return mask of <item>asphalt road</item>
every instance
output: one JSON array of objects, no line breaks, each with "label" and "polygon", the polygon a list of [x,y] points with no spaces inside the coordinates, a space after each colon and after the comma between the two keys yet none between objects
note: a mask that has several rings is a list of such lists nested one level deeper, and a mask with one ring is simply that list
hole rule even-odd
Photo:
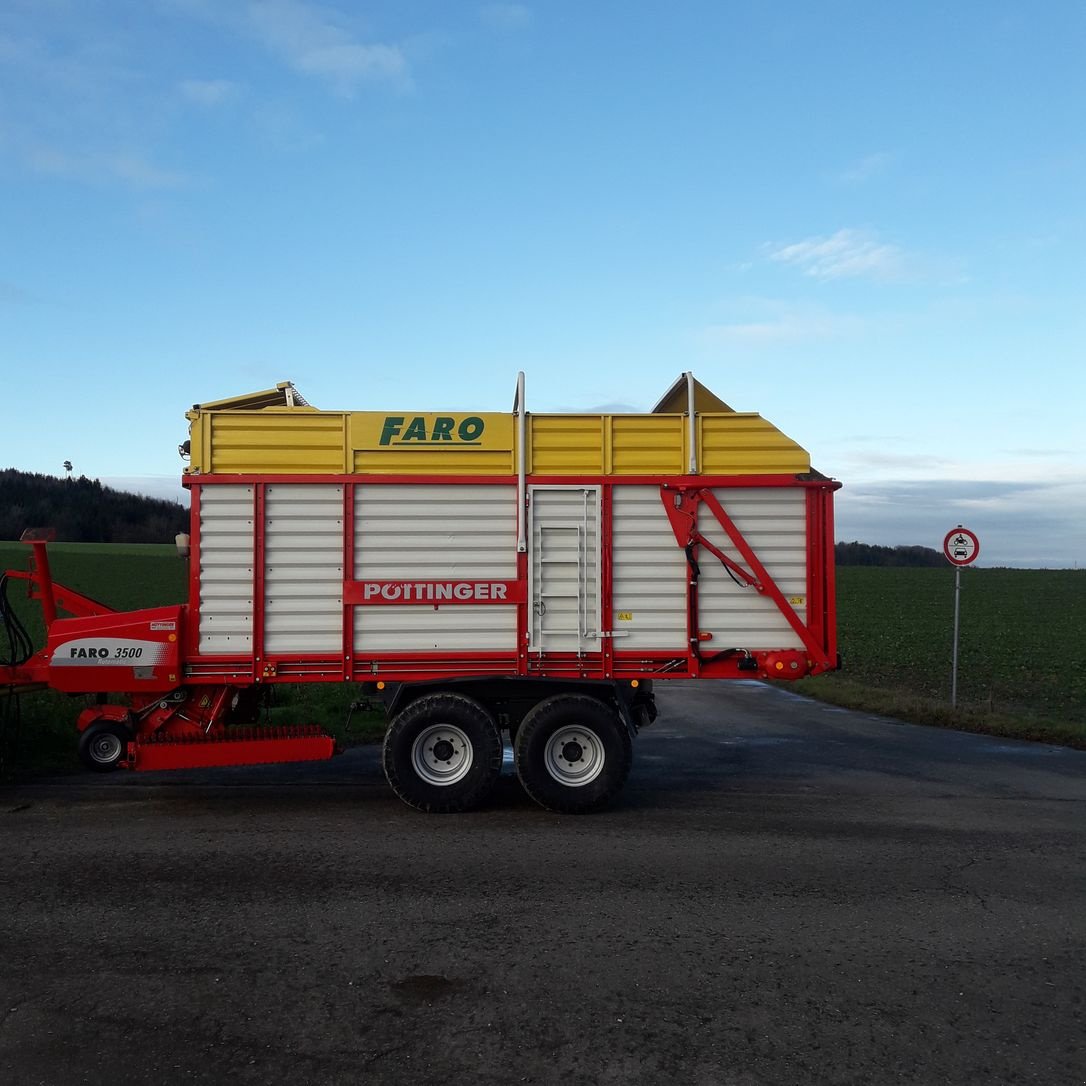
[{"label": "asphalt road", "polygon": [[0,1076],[3,1084],[324,1083],[784,1084],[789,1083],[1083,1083],[1086,1079],[1083,1012],[1086,989],[1086,753],[903,725],[826,707],[757,684],[661,683],[661,719],[637,741],[634,773],[618,806],[598,816],[561,817],[534,806],[508,778],[488,810],[457,816],[422,816],[390,797],[374,749],[357,749],[327,765],[160,775],[82,776],[8,788],[0,794]]}]

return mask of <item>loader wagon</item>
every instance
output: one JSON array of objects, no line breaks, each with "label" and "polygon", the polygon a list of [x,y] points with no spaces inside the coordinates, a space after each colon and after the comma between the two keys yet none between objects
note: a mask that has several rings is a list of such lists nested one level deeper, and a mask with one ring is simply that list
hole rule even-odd
[{"label": "loader wagon", "polygon": [[337,752],[334,740],[313,726],[253,727],[249,709],[264,685],[305,682],[346,683],[384,700],[390,721],[383,744],[383,769],[397,796],[416,808],[436,812],[463,811],[482,804],[500,773],[508,733],[518,777],[531,798],[554,811],[583,812],[607,805],[630,773],[633,737],[656,717],[654,683],[670,679],[792,679],[836,668],[832,505],[837,483],[812,470],[807,452],[758,414],[734,411],[686,373],[648,414],[559,414],[527,412],[522,373],[511,413],[324,411],[310,407],[289,381],[250,395],[193,406],[182,452],[191,505],[188,603],[120,613],[51,580],[46,536],[28,531],[29,569],[6,571],[43,606],[45,648],[18,652],[0,670],[0,684],[16,692],[43,687],[96,697],[77,719],[80,756],[93,769],[153,770],[324,759]]}]

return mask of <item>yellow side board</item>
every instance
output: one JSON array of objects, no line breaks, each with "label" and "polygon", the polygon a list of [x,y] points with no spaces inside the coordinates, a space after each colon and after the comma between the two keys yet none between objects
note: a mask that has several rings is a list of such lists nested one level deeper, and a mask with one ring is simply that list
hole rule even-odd
[{"label": "yellow side board", "polygon": [[[259,410],[196,410],[190,413],[191,473],[210,474],[511,475],[517,471],[517,419],[511,414],[332,412],[303,407],[272,407]],[[688,416],[680,414],[611,415],[529,413],[526,420],[526,468],[532,475],[685,475],[689,466]],[[699,475],[796,474],[811,471],[808,453],[758,414],[731,412],[695,415]]]},{"label": "yellow side board", "polygon": [[349,416],[350,451],[348,472],[364,474],[407,474],[430,475],[454,474],[507,475],[515,471],[513,416],[507,414],[489,413],[445,415],[434,413],[416,415],[357,412]]}]

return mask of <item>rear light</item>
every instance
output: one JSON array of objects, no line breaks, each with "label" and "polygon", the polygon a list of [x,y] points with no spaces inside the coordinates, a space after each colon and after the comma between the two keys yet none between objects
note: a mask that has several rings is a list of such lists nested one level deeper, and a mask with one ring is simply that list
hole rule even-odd
[{"label": "rear light", "polygon": [[768,654],[765,660],[764,668],[769,678],[786,679],[797,679],[803,677],[809,670],[808,661],[803,653],[793,650],[786,650]]}]

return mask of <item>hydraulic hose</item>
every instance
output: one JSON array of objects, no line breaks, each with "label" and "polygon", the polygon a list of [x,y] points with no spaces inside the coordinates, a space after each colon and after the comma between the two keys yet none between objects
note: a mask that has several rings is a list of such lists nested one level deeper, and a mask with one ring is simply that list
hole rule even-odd
[{"label": "hydraulic hose", "polygon": [[0,578],[0,618],[7,641],[6,651],[0,658],[0,664],[15,668],[25,663],[33,653],[33,644],[24,626],[10,604],[8,597],[8,587],[9,577],[5,573]]}]

